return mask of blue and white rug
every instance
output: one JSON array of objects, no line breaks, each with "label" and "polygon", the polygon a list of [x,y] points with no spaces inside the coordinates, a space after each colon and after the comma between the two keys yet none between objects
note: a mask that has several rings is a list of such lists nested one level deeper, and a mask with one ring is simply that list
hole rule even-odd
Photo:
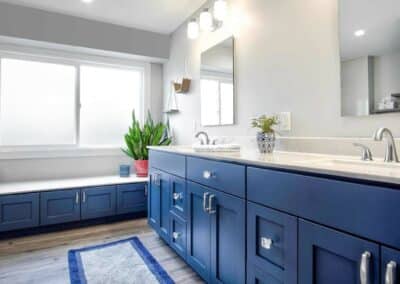
[{"label": "blue and white rug", "polygon": [[101,245],[87,247],[75,250],[70,250],[68,254],[69,269],[71,284],[103,284],[107,283],[120,284],[137,284],[154,284],[173,284],[174,282],[168,274],[155,259],[141,242],[137,236],[132,238]]}]

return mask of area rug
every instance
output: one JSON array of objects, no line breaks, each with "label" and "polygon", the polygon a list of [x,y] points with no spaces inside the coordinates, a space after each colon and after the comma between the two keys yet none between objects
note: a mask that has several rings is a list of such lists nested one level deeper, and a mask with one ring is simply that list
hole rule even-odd
[{"label": "area rug", "polygon": [[149,284],[173,284],[174,282],[168,274],[145,247],[138,237],[133,237],[128,239],[113,242],[69,251],[68,256],[70,278],[71,284],[98,284],[102,283],[125,284],[140,284],[144,283]]}]

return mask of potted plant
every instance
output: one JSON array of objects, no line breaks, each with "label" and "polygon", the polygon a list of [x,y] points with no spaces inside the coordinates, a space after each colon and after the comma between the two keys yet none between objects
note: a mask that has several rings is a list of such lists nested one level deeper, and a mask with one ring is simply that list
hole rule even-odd
[{"label": "potted plant", "polygon": [[258,133],[257,131],[257,142],[259,150],[262,153],[272,153],[274,149],[276,137],[275,136],[275,131],[272,127],[278,124],[278,118],[275,116],[271,116],[269,117],[265,115],[262,115],[262,116],[252,119],[252,127],[260,129]]},{"label": "potted plant", "polygon": [[125,154],[134,159],[134,166],[138,177],[146,177],[148,174],[148,146],[166,146],[170,144],[171,140],[167,134],[167,126],[161,122],[157,123],[153,122],[150,112],[149,111],[145,122],[142,128],[139,122],[135,117],[135,113],[133,110],[132,117],[132,124],[129,128],[129,130],[125,137],[126,148],[121,149]]}]

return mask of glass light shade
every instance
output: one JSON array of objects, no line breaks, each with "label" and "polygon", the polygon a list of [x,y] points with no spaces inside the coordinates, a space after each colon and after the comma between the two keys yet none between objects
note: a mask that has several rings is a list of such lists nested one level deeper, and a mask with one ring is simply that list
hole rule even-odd
[{"label": "glass light shade", "polygon": [[187,31],[187,35],[189,39],[196,39],[199,35],[199,26],[196,20],[194,19],[195,20],[191,20],[188,24]]},{"label": "glass light shade", "polygon": [[212,15],[206,7],[201,13],[200,16],[200,26],[201,30],[206,31],[211,31],[213,28],[213,19]]},{"label": "glass light shade", "polygon": [[216,0],[214,4],[214,17],[219,21],[224,21],[226,17],[227,13],[227,2],[224,0]]}]

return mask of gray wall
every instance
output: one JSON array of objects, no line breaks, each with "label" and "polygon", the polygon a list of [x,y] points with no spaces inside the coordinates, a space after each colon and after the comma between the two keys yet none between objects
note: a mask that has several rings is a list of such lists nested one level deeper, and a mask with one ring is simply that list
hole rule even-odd
[{"label": "gray wall", "polygon": [[200,68],[200,53],[215,43],[227,37],[233,32],[236,39],[235,46],[236,57],[237,125],[225,127],[209,127],[203,128],[213,135],[220,136],[254,135],[255,131],[249,127],[249,119],[257,114],[287,111],[292,112],[292,131],[281,134],[291,136],[324,137],[370,137],[375,129],[383,125],[393,129],[395,135],[400,136],[399,115],[382,115],[370,117],[349,118],[341,117],[340,72],[338,29],[338,11],[337,0],[251,0],[229,0],[233,19],[221,30],[211,33],[204,33],[197,41],[189,41],[186,36],[186,24],[182,25],[172,36],[170,59],[164,68],[164,89],[167,96],[169,82],[183,75],[185,59],[189,64],[188,69],[193,81],[191,92],[186,95],[178,95],[179,114],[171,116],[171,122],[177,142],[181,144],[193,143],[193,132],[200,129],[192,126],[200,122],[200,92],[199,88]]},{"label": "gray wall", "polygon": [[169,36],[161,34],[94,21],[66,15],[13,5],[5,3],[0,3],[0,35],[46,42],[90,48],[109,51],[125,53],[143,56],[167,59],[169,54]]}]

